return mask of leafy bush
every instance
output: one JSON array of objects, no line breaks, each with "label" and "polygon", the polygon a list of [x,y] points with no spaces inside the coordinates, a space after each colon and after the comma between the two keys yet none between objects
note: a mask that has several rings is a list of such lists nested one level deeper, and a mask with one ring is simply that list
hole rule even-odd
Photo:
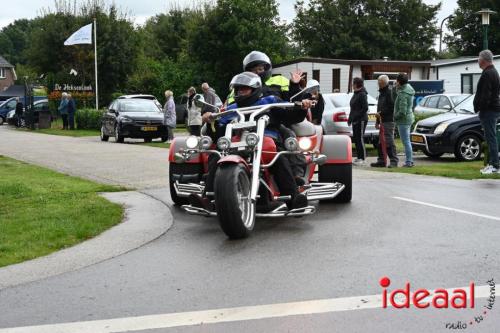
[{"label": "leafy bush", "polygon": [[78,109],[75,115],[75,118],[77,129],[92,129],[99,130],[101,126],[101,120],[105,110],[85,109]]}]

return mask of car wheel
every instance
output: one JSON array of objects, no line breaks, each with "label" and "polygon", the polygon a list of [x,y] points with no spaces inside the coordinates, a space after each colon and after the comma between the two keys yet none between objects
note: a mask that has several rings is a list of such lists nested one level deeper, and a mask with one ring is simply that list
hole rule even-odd
[{"label": "car wheel", "polygon": [[104,128],[104,126],[101,126],[100,135],[101,142],[102,141],[107,141],[109,140],[109,136],[107,135],[105,135]]},{"label": "car wheel", "polygon": [[323,201],[339,203],[347,203],[351,201],[352,197],[352,164],[328,164],[319,166],[318,177],[319,182],[332,183],[339,182],[345,185],[345,189],[338,195],[334,198],[330,200],[321,200]]},{"label": "car wheel", "polygon": [[115,142],[119,143],[123,143],[124,142],[124,138],[120,133],[119,125],[117,125],[119,124],[115,125]]},{"label": "car wheel", "polygon": [[475,135],[469,134],[463,136],[458,139],[456,144],[454,153],[456,158],[462,161],[472,161],[477,160],[481,158],[481,140]]},{"label": "car wheel", "polygon": [[0,125],[3,125],[4,121],[5,121],[3,117],[0,117]]},{"label": "car wheel", "polygon": [[152,139],[150,138],[144,138],[144,142],[147,143],[151,143],[152,141]]},{"label": "car wheel", "polygon": [[441,157],[444,153],[432,153],[428,151],[425,148],[423,151],[424,155],[425,155],[430,158],[437,158]]},{"label": "car wheel", "polygon": [[168,136],[162,136],[161,138],[161,142],[165,142],[168,141]]}]

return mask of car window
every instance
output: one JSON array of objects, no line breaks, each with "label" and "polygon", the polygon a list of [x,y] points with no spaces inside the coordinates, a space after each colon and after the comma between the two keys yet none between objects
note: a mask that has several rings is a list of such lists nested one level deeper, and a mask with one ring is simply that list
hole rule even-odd
[{"label": "car window", "polygon": [[16,107],[16,102],[17,104],[16,100],[12,100],[7,103],[7,107],[8,109],[12,109]]},{"label": "car window", "polygon": [[438,103],[438,108],[441,109],[447,109],[451,108],[451,104],[447,96],[441,96]]},{"label": "car window", "polygon": [[455,96],[451,96],[451,99],[454,105],[460,104],[463,101],[468,97],[471,95],[457,95]]},{"label": "car window", "polygon": [[419,103],[419,106],[424,106],[428,100],[428,99],[429,98],[425,97],[421,99]]},{"label": "car window", "polygon": [[463,113],[470,113],[474,114],[474,107],[473,105],[474,95],[470,95],[470,96],[459,104],[456,108],[458,112]]},{"label": "car window", "polygon": [[38,103],[34,105],[34,110],[36,111],[47,110],[48,108],[48,103],[44,102],[40,102],[42,103]]},{"label": "car window", "polygon": [[155,112],[159,111],[157,106],[155,102],[153,100],[137,99],[129,99],[127,100],[123,99],[119,101],[119,108],[120,112]]},{"label": "car window", "polygon": [[440,97],[441,96],[431,96],[433,97],[429,97],[428,100],[427,104],[425,106],[429,108],[437,108]]}]

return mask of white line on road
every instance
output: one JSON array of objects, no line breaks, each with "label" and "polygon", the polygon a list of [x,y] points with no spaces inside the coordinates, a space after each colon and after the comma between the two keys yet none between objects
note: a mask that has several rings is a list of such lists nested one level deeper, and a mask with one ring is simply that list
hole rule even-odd
[{"label": "white line on road", "polygon": [[413,203],[427,206],[435,208],[447,210],[474,216],[493,220],[500,221],[500,218],[494,216],[477,213],[459,209],[428,203],[400,197],[391,197],[394,199]]},{"label": "white line on road", "polygon": [[[230,308],[211,310],[129,317],[104,320],[78,322],[0,329],[0,333],[101,333],[122,332],[190,326],[206,324],[210,324],[283,317],[289,316],[318,314],[345,311],[382,308],[382,294],[365,296],[338,298],[297,302],[252,306]],[[490,285],[475,286],[475,298],[486,298],[490,296]],[[449,288],[448,293],[452,294],[456,288]],[[469,286],[460,288],[469,291]],[[431,296],[421,301],[428,300]]]}]

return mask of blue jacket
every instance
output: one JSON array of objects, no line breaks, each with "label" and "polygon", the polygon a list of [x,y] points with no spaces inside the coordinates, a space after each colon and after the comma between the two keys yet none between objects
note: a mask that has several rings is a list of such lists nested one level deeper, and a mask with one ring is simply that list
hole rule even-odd
[{"label": "blue jacket", "polygon": [[62,99],[58,108],[59,113],[62,115],[64,115],[68,114],[68,100],[66,99]]}]

